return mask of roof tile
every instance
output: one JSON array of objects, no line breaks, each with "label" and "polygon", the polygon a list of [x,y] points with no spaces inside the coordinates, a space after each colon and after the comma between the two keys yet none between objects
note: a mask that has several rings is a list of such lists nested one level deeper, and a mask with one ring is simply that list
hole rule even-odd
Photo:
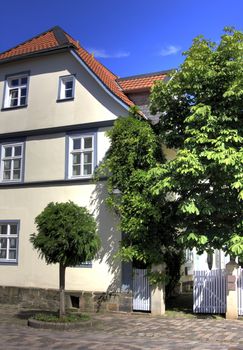
[{"label": "roof tile", "polygon": [[148,90],[153,86],[156,81],[164,80],[167,76],[167,74],[165,73],[157,73],[159,74],[144,75],[133,77],[118,79],[118,82],[121,87],[125,93],[141,90]]}]

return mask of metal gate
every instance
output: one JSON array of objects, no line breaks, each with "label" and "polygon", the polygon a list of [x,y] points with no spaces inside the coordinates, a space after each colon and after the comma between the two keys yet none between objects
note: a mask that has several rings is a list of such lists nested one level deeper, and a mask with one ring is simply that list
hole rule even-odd
[{"label": "metal gate", "polygon": [[151,293],[148,279],[147,274],[147,269],[143,269],[133,268],[133,310],[136,311],[151,311]]},{"label": "metal gate", "polygon": [[241,268],[239,268],[238,271],[237,285],[238,307],[238,315],[243,315],[243,269]]},{"label": "metal gate", "polygon": [[193,311],[196,313],[226,313],[226,275],[225,270],[212,270],[210,271],[195,271],[194,274],[193,299]]}]

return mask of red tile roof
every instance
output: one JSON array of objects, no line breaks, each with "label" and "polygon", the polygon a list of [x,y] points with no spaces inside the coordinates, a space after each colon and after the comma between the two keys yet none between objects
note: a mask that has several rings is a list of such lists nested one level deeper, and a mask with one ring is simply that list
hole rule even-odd
[{"label": "red tile roof", "polygon": [[150,90],[154,83],[159,80],[163,80],[167,77],[167,73],[169,72],[157,72],[159,73],[146,74],[138,76],[131,77],[118,79],[117,81],[125,93],[132,92],[147,90]]},{"label": "red tile roof", "polygon": [[54,31],[48,31],[25,42],[11,49],[0,54],[0,61],[3,60],[13,57],[18,57],[25,54],[44,50],[56,47],[60,46],[59,45],[59,44],[53,32]]},{"label": "red tile roof", "polygon": [[116,81],[118,77],[110,71],[105,67],[96,59],[83,48],[70,35],[66,33],[59,27],[55,27],[29,40],[24,42],[13,48],[0,54],[0,63],[11,61],[18,59],[23,58],[27,55],[38,54],[55,49],[60,49],[66,47],[71,47],[78,55],[82,60],[100,80],[112,93],[128,106],[133,106],[134,104],[123,92],[121,88]]}]

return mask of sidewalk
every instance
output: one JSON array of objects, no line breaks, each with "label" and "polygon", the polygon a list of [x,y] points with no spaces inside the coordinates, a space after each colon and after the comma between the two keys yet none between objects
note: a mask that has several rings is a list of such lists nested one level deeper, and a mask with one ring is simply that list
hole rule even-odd
[{"label": "sidewalk", "polygon": [[0,330],[1,334],[0,349],[87,349],[115,349],[156,349],[173,350],[177,349],[224,350],[243,350],[243,321],[234,321],[203,319],[195,319],[179,318],[175,319],[166,317],[151,317],[150,315],[132,314],[95,314],[94,318],[97,322],[94,327],[82,330],[65,332],[49,330],[38,330],[27,327],[26,320],[31,310],[18,310],[14,306],[0,305]]}]

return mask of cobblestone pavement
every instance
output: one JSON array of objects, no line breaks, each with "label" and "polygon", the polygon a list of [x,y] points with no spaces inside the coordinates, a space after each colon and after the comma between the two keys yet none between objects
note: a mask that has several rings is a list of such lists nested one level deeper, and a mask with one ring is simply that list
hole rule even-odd
[{"label": "cobblestone pavement", "polygon": [[152,317],[148,315],[122,314],[94,315],[95,324],[91,327],[80,330],[70,331],[44,330],[27,327],[26,320],[30,313],[26,310],[19,310],[11,306],[4,306],[0,305],[0,349],[6,350],[11,349],[29,350],[42,349],[57,349],[118,350],[122,349],[131,350],[159,349],[168,350],[182,349],[193,350],[243,350],[243,321],[232,321],[208,319],[197,319],[158,317]]}]

